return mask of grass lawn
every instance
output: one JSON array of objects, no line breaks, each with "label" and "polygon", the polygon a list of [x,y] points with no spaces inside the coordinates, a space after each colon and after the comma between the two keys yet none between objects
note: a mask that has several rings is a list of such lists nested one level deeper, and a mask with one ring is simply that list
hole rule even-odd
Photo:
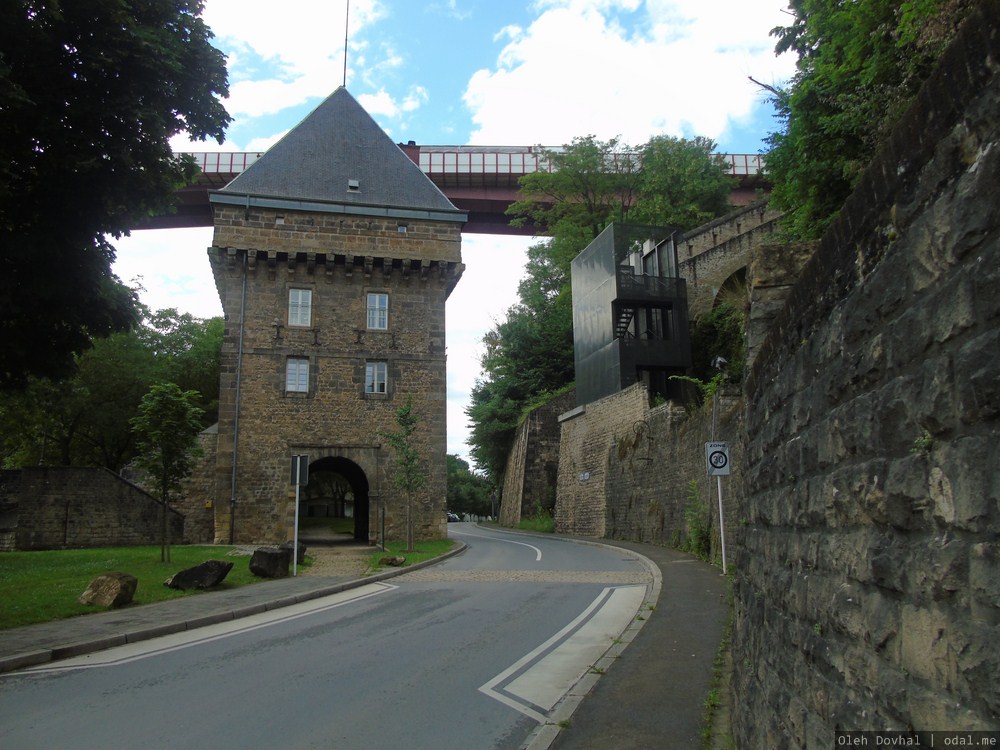
[{"label": "grass lawn", "polygon": [[447,553],[457,546],[457,542],[449,539],[440,539],[436,540],[414,541],[414,552],[406,552],[406,541],[389,541],[384,552],[380,550],[371,555],[370,570],[373,572],[379,572],[385,568],[379,564],[379,560],[386,556],[402,556],[406,558],[405,566],[409,566]]},{"label": "grass lawn", "polygon": [[249,556],[226,556],[233,547],[225,546],[176,545],[171,547],[171,563],[160,562],[160,548],[154,546],[0,553],[0,629],[65,618],[103,610],[107,608],[79,604],[77,600],[94,578],[105,572],[121,572],[136,576],[138,583],[132,606],[151,603],[183,596],[198,595],[197,591],[184,592],[166,587],[162,583],[175,573],[213,558],[235,563],[224,582],[214,590],[224,590],[264,580],[253,575],[249,570]]}]

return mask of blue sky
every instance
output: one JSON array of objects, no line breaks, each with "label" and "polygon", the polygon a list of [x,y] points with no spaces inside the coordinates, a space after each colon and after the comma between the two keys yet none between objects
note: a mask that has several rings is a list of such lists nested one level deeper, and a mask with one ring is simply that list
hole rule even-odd
[{"label": "blue sky", "polygon": [[[791,57],[775,58],[769,30],[790,20],[780,0],[373,0],[350,0],[346,87],[395,141],[432,145],[563,145],[578,136],[617,137],[634,146],[657,134],[712,137],[721,153],[757,153],[764,148],[763,139],[775,127],[770,106],[748,76],[769,83],[785,82],[794,70]],[[216,34],[215,44],[227,55],[231,90],[226,105],[234,119],[224,144],[190,142],[181,135],[173,140],[175,150],[258,151],[270,146],[343,82],[346,0],[206,0],[204,18]],[[468,457],[465,408],[479,368],[480,338],[515,300],[529,238],[466,235],[462,240],[466,273],[448,302],[449,406],[448,451]],[[211,229],[139,231],[117,243],[116,273],[125,281],[141,284],[143,301],[155,309],[171,307],[203,317],[221,314],[205,250],[211,243]]]}]

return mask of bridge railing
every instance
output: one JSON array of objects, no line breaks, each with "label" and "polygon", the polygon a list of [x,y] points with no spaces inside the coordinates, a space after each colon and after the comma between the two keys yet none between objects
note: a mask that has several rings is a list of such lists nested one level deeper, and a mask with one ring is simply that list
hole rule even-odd
[{"label": "bridge railing", "polygon": [[434,149],[430,147],[422,147],[419,154],[419,167],[427,174],[526,174],[552,171],[552,166],[544,154],[533,150],[499,150]]},{"label": "bridge railing", "polygon": [[[418,167],[427,175],[470,174],[503,175],[521,175],[539,172],[552,172],[553,166],[542,151],[531,147],[482,147],[420,146]],[[190,152],[205,175],[223,174],[236,175],[243,171],[258,159],[264,152]],[[759,154],[719,154],[730,165],[729,172],[734,176],[752,176],[766,172],[765,157]],[[615,157],[634,158],[634,154],[620,154]]]}]

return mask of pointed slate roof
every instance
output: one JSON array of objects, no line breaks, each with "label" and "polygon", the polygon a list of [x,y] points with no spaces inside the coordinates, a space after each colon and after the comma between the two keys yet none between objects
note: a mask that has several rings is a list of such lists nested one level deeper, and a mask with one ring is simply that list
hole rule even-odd
[{"label": "pointed slate roof", "polygon": [[417,218],[464,222],[466,218],[403,151],[388,136],[342,85],[248,168],[222,189],[209,197],[212,202],[340,213]]}]

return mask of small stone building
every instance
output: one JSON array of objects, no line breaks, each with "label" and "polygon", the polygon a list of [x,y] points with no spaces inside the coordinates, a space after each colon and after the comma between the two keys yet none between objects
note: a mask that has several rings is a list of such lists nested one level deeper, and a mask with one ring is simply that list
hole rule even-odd
[{"label": "small stone building", "polygon": [[[324,503],[313,496],[300,504],[300,514],[321,513],[339,517],[358,540],[405,538],[407,503],[412,500],[415,538],[437,538],[446,534],[446,385],[445,302],[463,272],[460,231],[466,219],[370,117],[342,86],[228,186],[212,195],[214,238],[209,255],[226,320],[220,383],[220,413],[214,467],[214,537],[217,542],[279,542],[292,538],[295,494],[290,475],[291,456],[307,454],[311,477],[337,494]],[[394,415],[409,399],[420,420],[413,440],[423,460],[427,481],[419,496],[409,499],[393,484],[394,457],[383,434],[398,430]]]}]

